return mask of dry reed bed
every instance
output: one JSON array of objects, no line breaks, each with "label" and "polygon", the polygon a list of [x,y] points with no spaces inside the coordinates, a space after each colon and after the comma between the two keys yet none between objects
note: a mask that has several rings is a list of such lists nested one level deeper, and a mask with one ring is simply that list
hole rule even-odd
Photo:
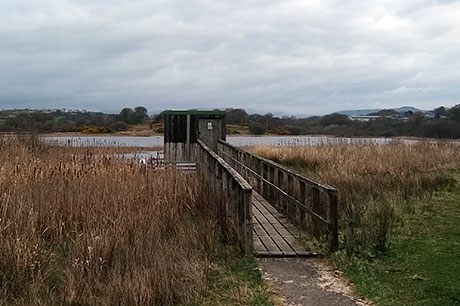
[{"label": "dry reed bed", "polygon": [[0,303],[19,305],[175,305],[192,301],[205,288],[205,272],[207,264],[207,249],[213,242],[214,225],[202,220],[199,225],[193,216],[207,200],[203,187],[198,179],[175,172],[153,172],[92,151],[84,155],[79,149],[50,147],[42,144],[35,139],[17,139],[9,137],[0,140]]},{"label": "dry reed bed", "polygon": [[373,245],[380,249],[384,248],[388,240],[395,209],[407,209],[410,201],[401,201],[417,197],[421,197],[429,195],[435,190],[452,182],[452,178],[448,174],[449,169],[460,168],[460,148],[456,144],[427,142],[413,145],[399,144],[377,145],[330,145],[307,147],[255,147],[250,150],[256,154],[294,168],[311,177],[329,184],[339,189],[341,202],[342,228],[347,228],[345,239],[350,249],[353,243],[361,245]]}]

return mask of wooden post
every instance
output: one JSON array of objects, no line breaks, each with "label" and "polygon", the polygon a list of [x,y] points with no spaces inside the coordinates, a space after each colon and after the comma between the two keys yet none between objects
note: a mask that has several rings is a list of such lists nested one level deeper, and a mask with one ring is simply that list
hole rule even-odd
[{"label": "wooden post", "polygon": [[[257,173],[263,177],[261,162],[260,160],[254,158],[254,166],[253,170]],[[257,182],[257,189],[256,189],[259,194],[262,194],[263,182],[261,178],[259,177],[256,178]]]},{"label": "wooden post", "polygon": [[[277,185],[280,189],[285,190],[286,184],[284,180],[284,172],[279,170],[278,171],[278,183]],[[286,204],[288,200],[286,199],[281,195],[279,195],[279,204],[278,208],[281,213],[285,214],[286,208]]]},{"label": "wooden post", "polygon": [[251,172],[249,171],[250,165],[250,160],[249,156],[250,157],[248,153],[245,153],[244,165],[248,168],[245,168],[245,175],[246,173],[245,178],[248,182],[251,174]]},{"label": "wooden post", "polygon": [[337,191],[333,190],[329,190],[328,194],[329,196],[329,220],[330,248],[331,252],[333,252],[337,251],[338,247],[338,200]]},{"label": "wooden post", "polygon": [[185,152],[185,158],[188,162],[189,161],[191,160],[190,151],[191,151],[190,144],[190,136],[191,128],[190,126],[191,118],[190,114],[187,114],[186,119],[186,137]]},{"label": "wooden post", "polygon": [[224,200],[223,205],[223,209],[225,220],[225,229],[228,229],[229,224],[228,220],[229,216],[229,198],[228,181],[228,177],[229,175],[227,171],[223,170],[222,171],[222,179],[221,184],[222,192]]},{"label": "wooden post", "polygon": [[225,222],[226,216],[224,206],[225,208],[225,202],[223,190],[222,185],[223,178],[222,171],[222,165],[216,161],[215,166],[216,164],[215,174],[216,186],[215,184],[217,196],[219,201],[218,206],[219,214],[220,222],[221,222],[223,226],[225,226]]},{"label": "wooden post", "polygon": [[[289,201],[287,203],[288,205],[286,209],[288,218],[293,224],[294,222],[295,207],[294,205],[296,204]],[[292,175],[288,174],[287,179],[288,177],[288,185],[287,192],[290,196],[294,197],[293,190],[294,192],[293,179]]]},{"label": "wooden post", "polygon": [[[280,195],[276,188],[272,187],[272,196],[273,198],[271,204],[275,207],[276,207],[278,211],[279,211],[281,203],[280,202]],[[276,168],[271,168],[272,172],[273,170],[272,176],[273,174],[273,179],[272,183],[277,187],[279,187],[278,176],[278,169]]]},{"label": "wooden post", "polygon": [[238,188],[237,192],[237,196],[238,218],[237,222],[238,226],[238,239],[240,240],[241,244],[241,249],[245,250],[246,248],[246,239],[245,218],[245,206],[244,208],[245,202],[244,203],[245,197],[245,193],[243,192],[245,191],[240,188]]},{"label": "wooden post", "polygon": [[[274,186],[269,185],[269,201],[270,203],[274,203],[276,200],[275,201],[275,196],[276,190],[272,187]],[[274,167],[270,166],[269,167],[269,182],[273,184],[274,184],[275,172],[275,171]]]},{"label": "wooden post", "polygon": [[234,214],[233,206],[234,200],[232,192],[232,179],[231,175],[227,172],[226,171],[227,189],[227,217],[230,222],[228,223],[232,225],[232,231],[234,226],[233,220]]},{"label": "wooden post", "polygon": [[[302,205],[306,205],[306,184],[303,182],[299,180],[299,200]],[[302,207],[300,207],[299,212],[299,223],[300,227],[302,230],[306,230],[306,210]]]},{"label": "wooden post", "polygon": [[[315,187],[312,187],[312,210],[315,214],[319,212],[320,204],[320,190]],[[315,238],[319,239],[320,235],[319,223],[317,219],[314,217],[312,217],[312,228],[313,234]]]},{"label": "wooden post", "polygon": [[232,208],[233,211],[232,216],[232,221],[235,227],[236,233],[239,240],[241,237],[240,229],[239,224],[239,207],[238,205],[239,201],[239,197],[237,188],[237,184],[233,178],[231,180],[231,188]]},{"label": "wooden post", "polygon": [[[268,199],[269,195],[269,189],[268,184],[264,181],[262,181],[262,197],[266,199]],[[262,175],[263,179],[268,180],[268,165],[264,162],[262,162]]]},{"label": "wooden post", "polygon": [[246,190],[245,189],[243,203],[244,201],[244,212],[245,212],[244,216],[245,240],[245,251],[246,255],[253,255],[253,236],[252,213],[252,190]]}]

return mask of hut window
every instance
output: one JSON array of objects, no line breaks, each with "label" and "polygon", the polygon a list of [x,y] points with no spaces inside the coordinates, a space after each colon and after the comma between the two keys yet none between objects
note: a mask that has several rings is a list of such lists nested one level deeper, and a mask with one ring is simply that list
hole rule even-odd
[{"label": "hut window", "polygon": [[212,122],[208,122],[207,124],[207,128],[208,130],[212,130],[213,128]]}]

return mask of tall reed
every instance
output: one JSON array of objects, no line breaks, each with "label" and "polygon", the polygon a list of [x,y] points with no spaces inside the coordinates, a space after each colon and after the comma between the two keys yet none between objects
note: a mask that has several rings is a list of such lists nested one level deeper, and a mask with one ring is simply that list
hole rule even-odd
[{"label": "tall reed", "polygon": [[376,145],[369,144],[355,145],[331,145],[300,147],[255,147],[250,150],[256,154],[294,168],[307,175],[338,188],[340,196],[341,222],[343,229],[347,226],[353,230],[347,236],[348,242],[360,245],[371,245],[383,250],[389,238],[392,220],[395,209],[410,209],[406,200],[416,197],[421,197],[429,195],[436,189],[449,184],[452,180],[448,173],[449,169],[460,167],[460,150],[457,144],[427,142],[416,144],[398,144]]},{"label": "tall reed", "polygon": [[208,250],[212,245],[215,233],[212,218],[194,218],[209,201],[202,182],[192,174],[182,174],[178,172],[153,172],[139,166],[127,163],[96,150],[86,151],[79,149],[50,147],[32,138],[26,139],[8,137],[0,139],[0,304],[10,305],[174,305],[188,303],[194,300],[205,288],[205,274],[208,263]]}]

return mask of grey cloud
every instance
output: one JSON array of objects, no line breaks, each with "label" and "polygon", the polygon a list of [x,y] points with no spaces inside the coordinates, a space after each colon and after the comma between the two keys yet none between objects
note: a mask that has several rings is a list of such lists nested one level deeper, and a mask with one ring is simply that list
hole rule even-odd
[{"label": "grey cloud", "polygon": [[426,108],[459,103],[460,63],[455,59],[460,50],[460,5],[453,1],[318,1],[212,1],[208,0],[142,1],[99,1],[3,0],[0,7],[0,108],[21,107],[57,107],[84,108],[114,112],[125,106],[145,105],[148,109],[242,107],[267,112],[294,114],[320,114],[342,109],[384,107],[411,105]]}]

